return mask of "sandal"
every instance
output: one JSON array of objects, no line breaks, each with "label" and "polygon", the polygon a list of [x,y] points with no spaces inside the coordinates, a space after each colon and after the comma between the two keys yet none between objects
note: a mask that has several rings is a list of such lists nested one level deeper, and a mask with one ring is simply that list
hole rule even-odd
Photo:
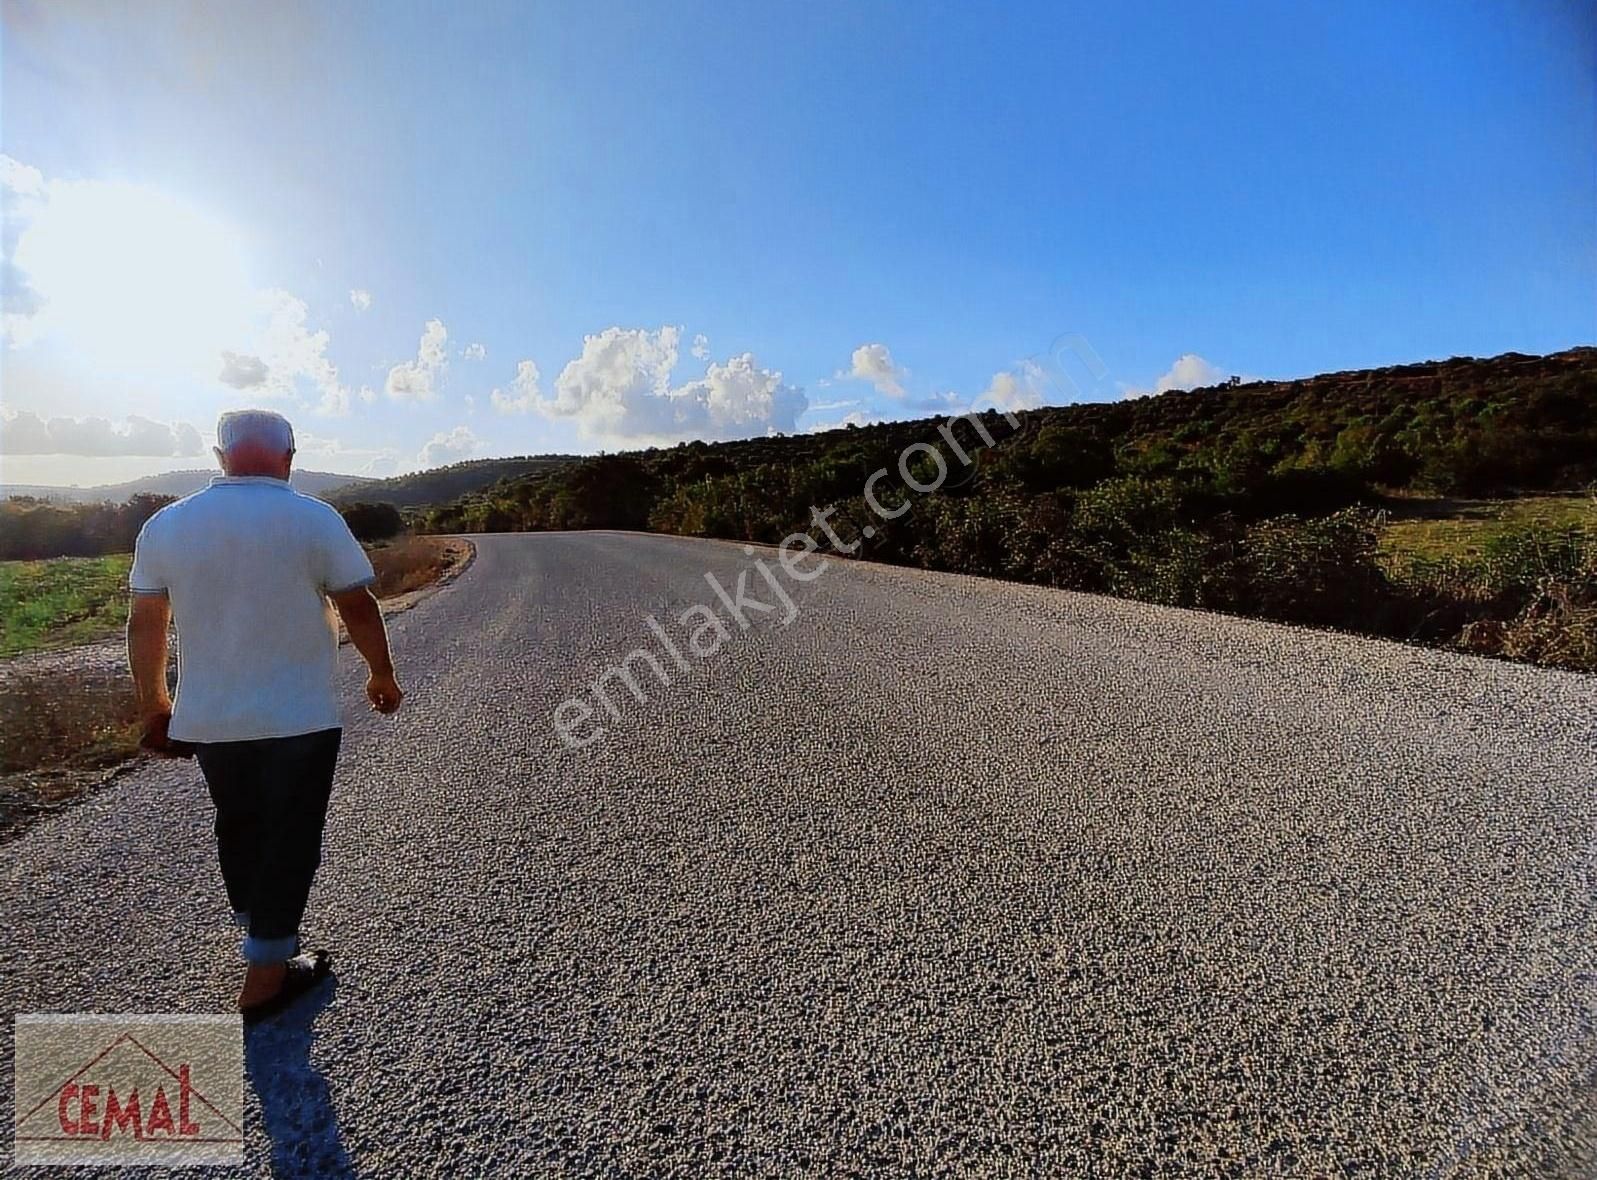
[{"label": "sandal", "polygon": [[289,959],[285,965],[285,974],[279,990],[270,998],[241,1008],[240,1012],[245,1026],[253,1026],[287,1009],[296,1000],[310,991],[331,973],[332,962],[328,952],[318,950]]}]

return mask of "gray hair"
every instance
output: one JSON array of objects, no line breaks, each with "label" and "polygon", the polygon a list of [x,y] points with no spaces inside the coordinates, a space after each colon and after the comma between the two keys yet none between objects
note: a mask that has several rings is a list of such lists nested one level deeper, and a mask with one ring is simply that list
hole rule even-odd
[{"label": "gray hair", "polygon": [[287,419],[274,411],[254,409],[222,413],[218,421],[216,435],[218,447],[224,454],[241,445],[252,445],[273,453],[292,452],[295,448],[293,429]]}]

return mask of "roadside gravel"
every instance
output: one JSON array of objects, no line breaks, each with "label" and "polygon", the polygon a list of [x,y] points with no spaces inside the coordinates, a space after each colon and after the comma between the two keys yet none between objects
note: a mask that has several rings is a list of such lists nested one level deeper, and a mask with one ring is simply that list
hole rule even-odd
[{"label": "roadside gravel", "polygon": [[[648,646],[674,669],[643,620],[651,612],[680,643],[679,612],[716,601],[702,575],[712,569],[729,588],[751,560],[736,546],[621,533],[482,537],[469,572],[390,624],[410,699],[394,720],[357,711],[361,672],[344,652],[350,721],[308,933],[339,956],[338,984],[319,1004],[251,1035],[248,1174],[839,1174],[1592,1175],[1597,1156],[1597,679],[1327,634],[959,577],[840,562],[794,594],[802,612],[787,628],[764,620],[663,689],[651,680],[593,746],[570,751],[555,736],[550,714],[633,648]],[[0,1011],[220,1011],[237,969],[197,771],[183,762],[142,768],[0,849]],[[10,1020],[0,1035],[0,1072],[10,1074]]]}]

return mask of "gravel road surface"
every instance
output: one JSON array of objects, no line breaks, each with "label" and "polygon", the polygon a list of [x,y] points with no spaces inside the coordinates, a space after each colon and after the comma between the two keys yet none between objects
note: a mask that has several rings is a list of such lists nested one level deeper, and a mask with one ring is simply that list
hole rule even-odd
[{"label": "gravel road surface", "polygon": [[[308,933],[339,956],[336,985],[247,1041],[248,1175],[861,1174],[1590,1175],[1597,1158],[1597,680],[1320,633],[977,580],[838,561],[794,593],[798,617],[738,628],[703,577],[712,570],[729,589],[754,560],[738,546],[618,533],[480,537],[477,562],[454,584],[390,623],[409,701],[392,720],[361,712],[356,656],[343,656],[350,721]],[[224,1011],[236,985],[237,953],[209,835],[210,807],[192,762],[142,768],[0,849],[0,1091],[10,1125],[11,1014],[21,1011]],[[592,746],[567,749],[551,724],[554,708],[639,646],[658,653],[669,688],[638,659],[644,702],[609,681],[619,716]],[[699,603],[716,610],[732,634],[715,656],[693,655],[678,616]],[[689,667],[682,672],[644,621],[652,613]]]}]

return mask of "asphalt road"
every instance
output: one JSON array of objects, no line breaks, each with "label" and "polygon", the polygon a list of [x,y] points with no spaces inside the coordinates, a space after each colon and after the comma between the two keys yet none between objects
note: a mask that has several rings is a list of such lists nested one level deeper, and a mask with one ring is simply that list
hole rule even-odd
[{"label": "asphalt road", "polygon": [[[248,1041],[249,1173],[392,1175],[1026,1173],[1438,1176],[1592,1174],[1597,1142],[1597,680],[1355,639],[970,579],[839,561],[798,591],[791,624],[765,619],[700,659],[675,618],[701,602],[725,615],[703,574],[732,583],[751,560],[736,546],[617,534],[484,537],[466,575],[391,624],[410,700],[393,720],[360,712],[356,658],[344,653],[350,722],[308,934],[340,957],[336,988]],[[0,1010],[220,1011],[230,1002],[238,967],[197,771],[188,762],[144,768],[0,849]],[[645,702],[624,694],[603,738],[578,751],[561,744],[550,715],[636,646],[663,650],[643,620],[653,612],[689,667],[663,687],[639,660]]]}]

